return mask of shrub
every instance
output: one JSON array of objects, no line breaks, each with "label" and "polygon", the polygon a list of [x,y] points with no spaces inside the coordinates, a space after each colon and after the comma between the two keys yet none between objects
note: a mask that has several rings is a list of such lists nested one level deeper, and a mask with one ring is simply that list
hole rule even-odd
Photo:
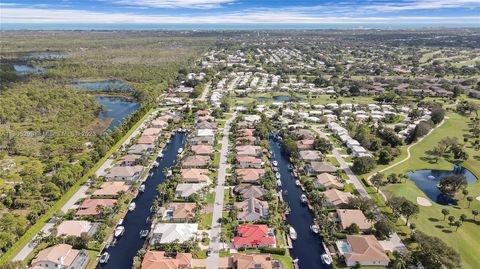
[{"label": "shrub", "polygon": [[285,255],[286,251],[286,249],[284,248],[279,248],[268,247],[260,249],[261,254],[262,253],[266,253],[280,255]]}]

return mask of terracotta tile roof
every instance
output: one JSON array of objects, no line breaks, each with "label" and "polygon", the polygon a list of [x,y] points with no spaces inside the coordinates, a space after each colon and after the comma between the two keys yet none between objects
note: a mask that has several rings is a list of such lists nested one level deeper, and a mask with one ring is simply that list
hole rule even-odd
[{"label": "terracotta tile roof", "polygon": [[251,156],[237,156],[236,159],[238,163],[243,164],[243,163],[250,164],[259,164],[263,163],[263,160],[259,158]]},{"label": "terracotta tile roof", "polygon": [[300,140],[296,142],[298,149],[301,150],[313,149],[314,144],[314,140],[310,139],[303,139],[305,140]]},{"label": "terracotta tile roof", "polygon": [[247,168],[249,169],[237,169],[235,170],[237,175],[241,180],[248,181],[254,181],[258,180],[265,174],[265,170],[261,168],[256,169],[252,168]]},{"label": "terracotta tile roof", "polygon": [[191,148],[194,153],[200,155],[209,155],[213,153],[214,151],[213,146],[211,145],[192,145],[192,147]]},{"label": "terracotta tile roof", "polygon": [[350,246],[351,246],[352,252],[344,254],[346,260],[348,260],[354,263],[358,261],[359,262],[388,262],[389,260],[388,256],[384,252],[384,250],[376,238],[372,235],[347,235],[347,240]]},{"label": "terracotta tile roof", "polygon": [[66,267],[69,267],[75,259],[79,253],[79,250],[73,249],[71,245],[65,244],[59,244],[54,246],[47,248],[39,252],[34,260],[32,260],[32,266],[38,263],[47,261],[58,265],[64,264],[62,265]]},{"label": "terracotta tile roof", "polygon": [[242,136],[253,136],[255,129],[241,129],[240,131],[239,129],[239,134]]},{"label": "terracotta tile roof", "polygon": [[90,221],[82,220],[68,220],[64,221],[56,227],[57,232],[57,236],[76,236],[78,237],[82,235],[82,233],[88,233],[93,226],[91,222]]},{"label": "terracotta tile roof", "polygon": [[183,166],[186,167],[204,167],[208,165],[210,161],[210,157],[208,156],[198,155],[194,155],[192,156],[188,156],[183,162]]},{"label": "terracotta tile roof", "polygon": [[142,264],[142,269],[186,269],[190,268],[192,261],[192,253],[177,253],[175,257],[165,256],[165,252],[161,251],[148,251],[145,255]]},{"label": "terracotta tile roof", "polygon": [[117,201],[118,200],[112,199],[85,199],[81,205],[80,204],[79,209],[76,214],[77,215],[96,215],[100,212],[97,211],[97,207],[100,206],[107,206],[109,207],[114,206]]},{"label": "terracotta tile roof", "polygon": [[365,216],[361,210],[353,209],[337,209],[337,213],[342,229],[346,229],[347,228],[354,223],[356,223],[361,230],[367,230],[371,228],[372,227],[372,223],[367,220]]},{"label": "terracotta tile roof", "polygon": [[316,183],[317,183],[325,187],[326,188],[332,187],[343,188],[344,186],[344,184],[340,181],[338,177],[330,174],[328,173],[324,173],[317,175]]},{"label": "terracotta tile roof", "polygon": [[101,186],[101,188],[95,191],[94,191],[92,195],[97,196],[113,196],[118,195],[118,193],[122,191],[126,192],[129,190],[129,186],[125,184],[125,182],[112,181],[110,182],[104,182]]},{"label": "terracotta tile roof", "polygon": [[148,128],[143,131],[142,135],[147,136],[157,136],[161,133],[162,129],[158,128]]},{"label": "terracotta tile roof", "polygon": [[334,205],[335,207],[339,207],[348,203],[349,198],[353,198],[354,197],[351,193],[345,192],[340,191],[335,189],[331,189],[324,192],[323,193],[328,201]]},{"label": "terracotta tile roof", "polygon": [[244,145],[242,146],[238,146],[236,147],[237,155],[241,155],[256,156],[260,153],[262,152],[262,148],[259,146],[248,145]]},{"label": "terracotta tile roof", "polygon": [[260,198],[268,192],[263,188],[259,186],[251,185],[237,185],[234,189],[235,192],[239,194],[245,199],[251,198],[252,197],[256,198]]},{"label": "terracotta tile roof", "polygon": [[209,180],[209,175],[208,177],[209,171],[206,169],[197,169],[194,168],[190,169],[181,169],[181,173],[182,179],[186,182],[208,182]]},{"label": "terracotta tile roof", "polygon": [[173,202],[175,203],[170,203],[164,207],[166,208],[164,209],[169,209],[173,210],[173,219],[193,219],[195,216],[194,210],[195,212],[196,204],[194,203],[179,203]]},{"label": "terracotta tile roof", "polygon": [[253,268],[258,269],[272,269],[272,259],[271,254],[241,254],[235,253],[232,257],[233,264],[235,269],[249,269]]},{"label": "terracotta tile roof", "polygon": [[320,151],[310,150],[304,150],[299,152],[300,158],[305,161],[317,161],[322,159],[322,154]]},{"label": "terracotta tile roof", "polygon": [[237,248],[243,246],[249,247],[264,246],[275,246],[275,240],[274,236],[269,235],[269,228],[267,225],[259,224],[240,224],[237,229],[238,236],[234,236],[233,243]]},{"label": "terracotta tile roof", "polygon": [[157,139],[157,137],[152,135],[143,135],[138,139],[137,144],[155,144]]}]

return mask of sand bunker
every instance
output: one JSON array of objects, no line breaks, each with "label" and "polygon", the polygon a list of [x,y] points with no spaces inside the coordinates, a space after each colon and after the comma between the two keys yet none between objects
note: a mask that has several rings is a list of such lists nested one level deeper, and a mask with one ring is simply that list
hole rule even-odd
[{"label": "sand bunker", "polygon": [[429,199],[428,199],[421,197],[417,197],[417,203],[422,206],[428,207],[432,206],[432,204]]}]

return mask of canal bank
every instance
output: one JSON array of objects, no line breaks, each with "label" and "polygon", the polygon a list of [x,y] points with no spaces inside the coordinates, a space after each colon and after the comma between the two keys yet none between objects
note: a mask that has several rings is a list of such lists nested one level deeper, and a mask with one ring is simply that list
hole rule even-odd
[{"label": "canal bank", "polygon": [[290,163],[283,151],[279,143],[274,139],[270,137],[270,148],[273,153],[273,157],[277,162],[282,184],[281,188],[284,201],[288,204],[290,211],[287,217],[287,222],[295,229],[298,239],[292,241],[292,248],[290,252],[293,259],[298,259],[299,268],[313,269],[317,268],[322,269],[333,268],[330,266],[322,263],[321,255],[325,252],[322,242],[321,237],[311,231],[310,226],[313,222],[313,214],[306,205],[302,203],[300,198],[302,194],[301,189],[295,185],[295,179],[291,174],[288,168]]},{"label": "canal bank", "polygon": [[132,268],[133,260],[137,253],[143,246],[145,242],[145,238],[140,238],[140,230],[150,230],[151,223],[146,220],[152,215],[150,208],[154,200],[158,193],[156,189],[157,186],[166,180],[165,170],[175,165],[177,159],[178,149],[184,147],[186,140],[186,133],[176,133],[171,137],[170,141],[163,151],[163,159],[157,159],[159,166],[150,171],[154,173],[145,181],[145,189],[144,193],[138,195],[133,201],[136,205],[135,210],[128,213],[125,217],[122,224],[125,228],[125,232],[121,237],[117,238],[116,243],[104,251],[110,253],[110,258],[107,264],[99,264],[96,268],[109,269],[128,269]]}]

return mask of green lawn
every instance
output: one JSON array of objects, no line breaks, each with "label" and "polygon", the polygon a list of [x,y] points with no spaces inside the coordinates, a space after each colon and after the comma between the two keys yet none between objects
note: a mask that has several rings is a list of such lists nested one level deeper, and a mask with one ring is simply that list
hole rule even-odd
[{"label": "green lawn", "polygon": [[[479,235],[480,227],[480,217],[475,225],[472,219],[472,209],[476,209],[480,210],[480,203],[476,200],[472,202],[470,209],[467,202],[460,193],[458,206],[443,206],[433,203],[433,207],[420,207],[420,213],[412,222],[417,225],[417,229],[430,235],[439,237],[445,242],[459,252],[462,258],[462,268],[480,268],[480,259],[478,259],[478,251],[480,248],[480,239]],[[460,142],[463,143],[463,134],[467,131],[468,125],[468,119],[455,113],[448,113],[448,118],[443,125],[434,131],[421,142],[415,146],[411,148],[411,158],[407,161],[384,172],[388,174],[393,172],[398,173],[404,173],[411,170],[424,169],[444,169],[448,170],[452,169],[452,164],[443,159],[439,160],[438,163],[431,163],[425,156],[425,152],[431,149],[443,138],[447,136],[454,137],[458,137]],[[398,196],[402,196],[412,201],[416,202],[416,197],[422,197],[427,198],[423,192],[412,182],[408,180],[401,184],[390,185],[382,188],[384,192]],[[443,221],[443,216],[440,211],[446,207],[454,217],[458,220],[461,213],[467,215],[468,219],[456,232],[454,228],[449,227],[448,223]],[[480,153],[475,151],[471,148],[466,148],[470,157],[463,165],[468,168],[480,179]],[[467,187],[470,196],[476,197],[480,195],[480,181]]]},{"label": "green lawn", "polygon": [[213,213],[206,213],[201,215],[198,229],[201,230],[205,230],[210,229],[212,222],[213,217]]},{"label": "green lawn", "polygon": [[206,195],[205,199],[205,203],[209,204],[213,204],[215,200],[215,194],[214,192],[210,192]]}]

